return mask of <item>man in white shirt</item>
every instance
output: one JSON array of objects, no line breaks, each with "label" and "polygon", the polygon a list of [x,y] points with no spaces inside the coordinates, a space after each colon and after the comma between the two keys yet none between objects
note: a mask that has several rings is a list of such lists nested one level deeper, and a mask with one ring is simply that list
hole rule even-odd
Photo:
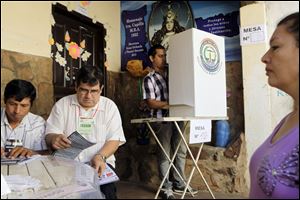
[{"label": "man in white shirt", "polygon": [[5,156],[9,158],[15,158],[19,156],[24,156],[29,157],[34,154],[41,153],[43,154],[47,152],[47,147],[45,141],[45,120],[41,117],[37,115],[30,113],[30,109],[36,97],[36,89],[30,82],[23,80],[18,79],[14,79],[7,84],[5,88],[4,95],[5,108],[1,108],[1,157]]},{"label": "man in white shirt", "polygon": [[[47,121],[46,130],[46,141],[48,146],[54,150],[67,148],[71,146],[71,142],[67,137],[75,131],[77,131],[88,140],[96,144],[82,151],[75,159],[81,162],[90,162],[91,166],[95,168],[100,177],[106,167],[106,163],[110,164],[114,169],[115,165],[115,159],[114,154],[120,145],[124,144],[126,142],[122,126],[120,114],[116,105],[113,101],[105,97],[100,96],[103,88],[103,75],[97,67],[90,66],[86,66],[79,69],[76,80],[75,88],[76,94],[67,96],[59,100],[54,106]],[[116,198],[116,188],[114,183],[108,183],[110,184],[101,185],[100,188],[107,199]]]}]

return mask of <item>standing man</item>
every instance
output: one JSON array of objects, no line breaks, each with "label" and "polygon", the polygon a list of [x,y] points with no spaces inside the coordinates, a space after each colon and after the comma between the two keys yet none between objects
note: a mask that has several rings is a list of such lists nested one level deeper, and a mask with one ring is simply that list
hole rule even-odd
[{"label": "standing man", "polygon": [[[34,154],[43,153],[47,152],[47,147],[45,141],[45,120],[41,117],[37,115],[30,113],[30,109],[36,97],[36,89],[30,82],[23,80],[18,79],[14,79],[7,84],[5,88],[4,95],[5,108],[1,108],[1,157],[15,158],[21,156],[29,157]],[[5,149],[5,145],[12,147],[12,149]],[[5,152],[5,150],[9,150],[9,152]]]},{"label": "standing man", "polygon": [[[154,70],[147,75],[144,79],[143,84],[143,97],[146,101],[148,106],[152,109],[149,117],[154,117],[159,118],[167,116],[169,104],[168,106],[168,78],[166,66],[166,56],[165,49],[162,45],[158,44],[151,47],[148,53],[149,58],[152,63],[152,67]],[[157,135],[163,147],[167,153],[170,158],[171,150],[174,152],[177,145],[181,138],[175,126],[170,122],[164,122],[162,123],[157,123],[157,129],[158,127]],[[184,182],[180,178],[175,170],[173,174],[174,183],[172,183],[168,177],[163,184],[164,193],[162,195],[163,198],[168,199],[174,199],[173,190],[171,189],[183,190],[185,186]],[[187,148],[182,141],[175,159],[175,165],[177,169],[183,178],[185,178],[185,164]],[[160,148],[158,154],[159,173],[161,180],[166,175],[169,165],[169,161]],[[181,122],[181,127],[183,125]]]},{"label": "standing man", "polygon": [[[114,169],[115,165],[115,159],[114,154],[120,145],[124,144],[126,141],[124,136],[120,114],[115,103],[106,97],[100,96],[104,85],[104,79],[102,74],[97,67],[89,66],[81,67],[78,72],[75,86],[76,94],[67,96],[59,100],[54,106],[47,121],[46,136],[46,142],[49,147],[54,150],[67,148],[71,146],[71,142],[67,137],[76,130],[88,140],[96,144],[82,151],[75,159],[81,162],[90,162],[91,166],[95,168],[100,177],[106,167],[106,163],[111,165]],[[101,185],[100,189],[104,194],[107,199],[116,199],[116,187],[114,183],[108,183],[110,184]]]}]

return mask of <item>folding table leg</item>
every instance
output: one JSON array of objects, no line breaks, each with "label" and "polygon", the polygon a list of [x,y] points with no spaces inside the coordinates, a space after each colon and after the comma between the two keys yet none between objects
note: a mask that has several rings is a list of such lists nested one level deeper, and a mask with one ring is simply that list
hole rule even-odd
[{"label": "folding table leg", "polygon": [[[203,146],[203,142],[201,145],[198,152],[196,160],[195,160],[193,155],[184,137],[184,136],[181,131],[179,126],[178,125],[176,121],[174,121],[175,125],[177,128],[181,136],[183,141],[186,146],[194,165],[190,176],[188,182],[189,183],[190,183],[192,176],[194,172],[195,167],[196,168],[205,184],[211,195],[214,200],[215,198],[215,197],[212,192],[203,175],[197,164]],[[188,185],[186,185],[186,187],[181,198],[184,198],[186,191],[188,187]],[[190,192],[192,193],[191,190]]]},{"label": "folding table leg", "polygon": [[159,145],[160,147],[163,151],[167,159],[169,160],[170,164],[166,174],[163,179],[157,192],[155,196],[155,198],[156,200],[158,196],[160,191],[161,191],[164,181],[165,181],[169,174],[171,167],[173,167],[175,171],[179,176],[184,183],[186,184],[185,180],[183,178],[173,163],[174,160],[178,151],[180,145],[182,141],[183,140],[180,140],[177,146],[173,156],[171,160],[168,155],[165,151],[159,140],[156,135],[149,122],[146,122],[147,125],[150,130],[150,131]]}]

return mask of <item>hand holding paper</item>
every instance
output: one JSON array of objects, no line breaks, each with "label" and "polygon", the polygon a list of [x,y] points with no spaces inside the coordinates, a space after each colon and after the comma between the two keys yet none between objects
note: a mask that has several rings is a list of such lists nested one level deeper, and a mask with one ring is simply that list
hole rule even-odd
[{"label": "hand holding paper", "polygon": [[76,131],[75,131],[70,135],[68,136],[68,140],[72,141],[71,142],[71,146],[69,148],[61,149],[54,151],[53,155],[71,159],[75,159],[82,151],[83,150],[95,144],[96,143],[92,143],[87,140],[81,135]]},{"label": "hand holding paper", "polygon": [[106,184],[108,183],[115,182],[119,180],[119,178],[115,172],[109,167],[110,166],[106,164],[106,167],[102,175],[102,176],[99,177],[97,184],[100,185]]}]

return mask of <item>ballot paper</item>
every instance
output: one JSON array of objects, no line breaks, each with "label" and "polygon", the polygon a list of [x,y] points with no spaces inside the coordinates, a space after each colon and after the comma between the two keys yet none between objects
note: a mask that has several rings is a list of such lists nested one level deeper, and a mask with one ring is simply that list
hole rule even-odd
[{"label": "ballot paper", "polygon": [[11,192],[11,191],[5,179],[1,173],[1,196],[4,195],[5,195]]},{"label": "ballot paper", "polygon": [[53,189],[41,191],[39,191],[33,194],[30,198],[35,199],[78,199],[78,197],[83,198],[87,195],[87,197],[95,199],[103,199],[105,198],[103,194],[101,193],[99,189],[94,188],[91,184],[86,183],[82,183],[78,184],[79,183],[74,183],[74,184],[63,186],[58,187]]},{"label": "ballot paper", "polygon": [[10,176],[4,176],[5,179],[7,183],[11,190],[12,191],[16,191],[16,192],[25,190],[30,188],[37,189],[41,186],[40,180],[34,178],[30,176],[12,175],[8,175]]},{"label": "ballot paper", "polygon": [[7,158],[5,157],[1,157],[1,165],[11,165],[16,164],[23,161],[27,159],[26,157],[19,157],[12,159]]},{"label": "ballot paper", "polygon": [[37,160],[43,157],[44,156],[42,156],[38,154],[34,155],[32,155],[32,156],[18,162],[17,164],[19,165],[23,165],[27,163],[29,163],[35,160]]},{"label": "ballot paper", "polygon": [[76,131],[74,131],[70,136],[69,134],[68,138],[71,142],[71,147],[63,149],[59,149],[53,152],[53,155],[70,159],[74,159],[85,149],[95,144],[95,143],[90,142],[87,140],[81,135]]},{"label": "ballot paper", "polygon": [[103,173],[101,177],[98,178],[97,185],[101,185],[117,181],[119,180],[119,178],[112,168],[108,166],[110,165],[107,165],[106,163],[106,168]]},{"label": "ballot paper", "polygon": [[14,159],[11,159],[4,157],[1,158],[1,165],[12,165],[14,164],[23,165],[27,163],[32,162],[32,161],[40,158],[43,156],[36,154],[38,155],[34,155],[30,157],[18,157]]}]

